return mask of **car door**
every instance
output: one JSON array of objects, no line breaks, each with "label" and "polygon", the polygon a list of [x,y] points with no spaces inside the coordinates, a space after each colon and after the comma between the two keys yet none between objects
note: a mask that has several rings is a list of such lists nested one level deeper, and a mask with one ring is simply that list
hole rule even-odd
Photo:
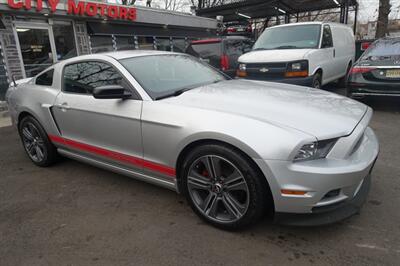
[{"label": "car door", "polygon": [[137,171],[142,171],[141,162],[143,153],[141,133],[141,119],[142,102],[138,95],[128,99],[97,99],[93,97],[92,92],[94,88],[107,85],[121,85],[135,95],[135,90],[127,82],[120,72],[111,64],[100,61],[83,61],[64,66],[62,77],[62,90],[56,98],[53,114],[62,137],[61,145],[72,152],[101,161],[119,165]]},{"label": "car door", "polygon": [[336,75],[336,67],[337,67],[335,62],[336,54],[335,47],[334,49],[331,29],[329,25],[323,25],[322,32],[321,49],[322,51],[321,64],[323,71],[323,82],[324,84],[333,80]]}]

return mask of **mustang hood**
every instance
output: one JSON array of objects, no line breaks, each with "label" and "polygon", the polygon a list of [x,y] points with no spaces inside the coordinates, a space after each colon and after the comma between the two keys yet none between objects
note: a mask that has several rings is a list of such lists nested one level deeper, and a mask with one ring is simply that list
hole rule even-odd
[{"label": "mustang hood", "polygon": [[286,49],[284,50],[263,50],[253,51],[242,55],[238,60],[239,62],[244,63],[256,63],[277,62],[283,62],[294,61],[304,59],[306,54],[312,50],[308,49]]},{"label": "mustang hood", "polygon": [[200,108],[233,114],[247,117],[271,123],[293,128],[312,135],[319,139],[325,139],[347,135],[351,133],[367,111],[367,106],[358,102],[342,96],[324,91],[315,89],[292,85],[260,81],[238,80],[229,80],[210,85],[197,88],[184,93],[177,97],[165,99],[165,101],[174,104],[196,108]]}]

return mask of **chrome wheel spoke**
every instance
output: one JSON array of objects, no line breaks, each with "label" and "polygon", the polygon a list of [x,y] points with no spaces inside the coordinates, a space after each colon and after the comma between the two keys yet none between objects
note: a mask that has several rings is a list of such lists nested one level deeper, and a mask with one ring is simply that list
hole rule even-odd
[{"label": "chrome wheel spoke", "polygon": [[235,173],[233,174],[225,180],[225,184],[226,188],[228,191],[237,190],[241,190],[246,191],[247,189],[247,184],[243,176],[242,177],[239,173]]},{"label": "chrome wheel spoke", "polygon": [[188,185],[193,189],[198,189],[207,190],[209,189],[211,184],[210,180],[193,171],[192,171],[191,175],[188,176]]},{"label": "chrome wheel spoke", "polygon": [[217,178],[221,173],[220,164],[220,160],[218,157],[214,156],[206,156],[201,159],[201,160],[206,168],[207,171],[211,178]]},{"label": "chrome wheel spoke", "polygon": [[212,217],[216,217],[217,204],[218,198],[214,193],[209,193],[209,194],[206,199],[203,203],[203,210],[205,214],[210,216]]},{"label": "chrome wheel spoke", "polygon": [[237,218],[239,218],[243,215],[246,210],[245,206],[244,206],[241,204],[228,193],[224,193],[223,198],[222,196],[222,201],[228,212],[232,215]]},{"label": "chrome wheel spoke", "polygon": [[25,140],[32,141],[34,140],[34,138],[31,133],[28,129],[27,127],[24,127],[22,131],[23,136],[27,139]]},{"label": "chrome wheel spoke", "polygon": [[38,146],[35,147],[35,149],[37,158],[40,162],[44,157],[44,155],[40,147]]},{"label": "chrome wheel spoke", "polygon": [[26,148],[29,154],[33,155],[33,152],[35,148],[35,145],[32,143],[26,143]]}]

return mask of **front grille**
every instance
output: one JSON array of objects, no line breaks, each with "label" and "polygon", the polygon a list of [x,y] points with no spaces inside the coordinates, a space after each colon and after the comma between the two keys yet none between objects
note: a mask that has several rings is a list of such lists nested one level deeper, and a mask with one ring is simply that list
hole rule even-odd
[{"label": "front grille", "polygon": [[249,78],[260,79],[280,79],[285,77],[285,73],[287,68],[287,63],[283,62],[284,63],[254,63],[246,64],[247,75]]}]

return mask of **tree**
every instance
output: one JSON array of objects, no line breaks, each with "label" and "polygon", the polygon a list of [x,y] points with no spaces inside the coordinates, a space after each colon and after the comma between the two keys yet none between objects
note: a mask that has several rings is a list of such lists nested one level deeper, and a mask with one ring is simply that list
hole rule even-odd
[{"label": "tree", "polygon": [[182,10],[182,8],[188,5],[189,4],[188,1],[184,0],[162,0],[158,2],[161,2],[162,4],[164,9],[175,11]]},{"label": "tree", "polygon": [[385,37],[388,32],[388,28],[389,16],[391,9],[390,0],[380,0],[379,3],[379,10],[377,24],[377,28],[375,38],[380,38]]}]

